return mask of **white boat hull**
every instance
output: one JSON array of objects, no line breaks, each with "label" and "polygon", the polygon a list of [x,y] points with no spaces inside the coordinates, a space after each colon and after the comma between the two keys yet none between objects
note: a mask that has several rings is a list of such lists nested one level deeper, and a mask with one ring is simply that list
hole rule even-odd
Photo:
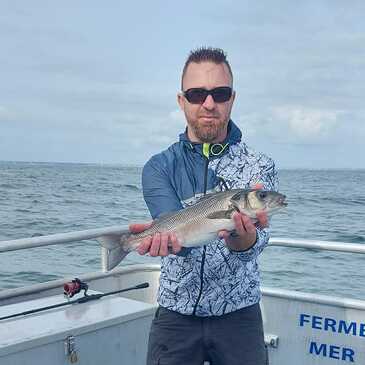
[{"label": "white boat hull", "polygon": [[[23,364],[71,364],[70,355],[65,352],[65,342],[68,336],[74,336],[78,363],[91,365],[110,364],[144,364],[147,348],[148,332],[155,308],[159,273],[159,265],[134,265],[120,268],[110,273],[93,273],[82,276],[82,279],[87,280],[91,289],[101,292],[113,291],[147,281],[151,286],[147,289],[124,293],[123,297],[117,296],[106,297],[92,304],[80,304],[0,322],[0,364],[8,365]],[[265,340],[268,346],[271,365],[302,365],[315,364],[328,365],[339,363],[365,364],[365,301],[353,300],[282,290],[263,288],[262,308],[265,332]],[[24,288],[3,291],[0,295],[0,316],[28,309],[32,306],[42,306],[62,300],[62,286],[64,279]]]}]

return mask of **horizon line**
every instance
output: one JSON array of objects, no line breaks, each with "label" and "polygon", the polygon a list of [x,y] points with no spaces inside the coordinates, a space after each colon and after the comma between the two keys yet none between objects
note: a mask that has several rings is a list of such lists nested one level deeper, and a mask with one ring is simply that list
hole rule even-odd
[{"label": "horizon line", "polygon": [[[142,168],[144,164],[121,162],[86,162],[64,161],[36,161],[14,160],[1,160],[0,158],[0,163],[14,163],[37,164],[64,164],[85,165],[118,166],[135,167]],[[285,167],[278,168],[278,170],[365,170],[365,167],[309,167],[301,166],[297,167],[291,166],[287,166]]]}]

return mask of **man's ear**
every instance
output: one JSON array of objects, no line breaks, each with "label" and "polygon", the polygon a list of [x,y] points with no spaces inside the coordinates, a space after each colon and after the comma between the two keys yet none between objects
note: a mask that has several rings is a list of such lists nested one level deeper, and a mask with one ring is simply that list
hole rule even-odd
[{"label": "man's ear", "polygon": [[177,101],[179,105],[181,110],[184,110],[184,97],[182,93],[178,93],[177,96]]},{"label": "man's ear", "polygon": [[236,93],[233,89],[232,98],[232,104],[234,102],[236,94]]}]

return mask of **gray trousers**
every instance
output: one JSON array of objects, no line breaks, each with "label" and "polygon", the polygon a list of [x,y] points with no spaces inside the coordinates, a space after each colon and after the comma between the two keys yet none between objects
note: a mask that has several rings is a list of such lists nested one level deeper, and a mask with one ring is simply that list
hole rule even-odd
[{"label": "gray trousers", "polygon": [[260,305],[256,304],[222,316],[202,317],[184,315],[159,307],[156,312],[151,328],[148,347],[147,365],[202,365],[206,360],[212,365],[268,365],[267,350],[265,346]]}]

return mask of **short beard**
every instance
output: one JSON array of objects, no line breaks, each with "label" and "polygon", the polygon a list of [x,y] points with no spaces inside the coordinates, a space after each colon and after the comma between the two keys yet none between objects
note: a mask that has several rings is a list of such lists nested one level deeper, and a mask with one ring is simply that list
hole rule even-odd
[{"label": "short beard", "polygon": [[227,127],[227,123],[220,123],[219,125],[215,125],[210,128],[203,128],[197,124],[195,123],[190,123],[190,127],[191,127],[195,135],[198,139],[204,143],[210,143],[214,142],[218,143],[223,141],[217,141],[218,136],[221,135],[226,128]]}]

